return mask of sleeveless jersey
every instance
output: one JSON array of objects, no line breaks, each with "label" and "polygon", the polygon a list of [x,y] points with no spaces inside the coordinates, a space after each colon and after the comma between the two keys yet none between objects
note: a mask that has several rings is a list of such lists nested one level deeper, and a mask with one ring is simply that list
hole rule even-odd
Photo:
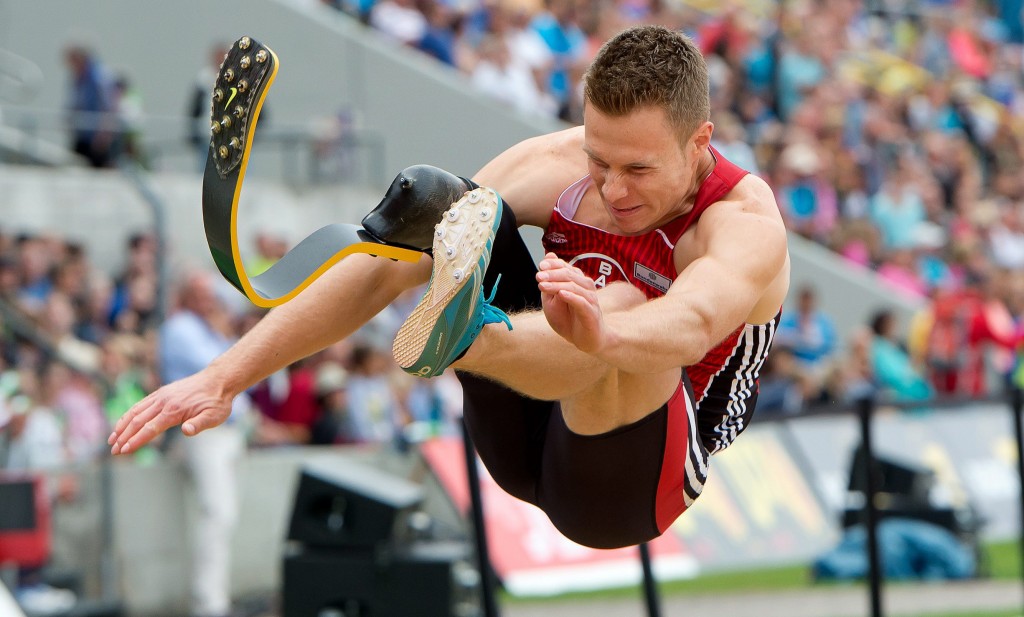
[{"label": "sleeveless jersey", "polygon": [[[557,200],[543,240],[545,250],[579,268],[601,287],[616,281],[627,281],[651,298],[663,296],[678,275],[673,260],[674,247],[683,234],[696,223],[704,211],[723,197],[748,173],[727,160],[711,147],[717,164],[699,187],[691,210],[661,227],[637,236],[622,236],[574,221],[575,214],[584,194],[594,183],[590,175],[582,178],[566,189]],[[694,365],[685,368],[692,384],[696,403],[698,429],[708,452],[713,453],[726,448],[746,426],[756,402],[759,371],[768,353],[778,320],[778,316],[765,325],[742,324]]]}]

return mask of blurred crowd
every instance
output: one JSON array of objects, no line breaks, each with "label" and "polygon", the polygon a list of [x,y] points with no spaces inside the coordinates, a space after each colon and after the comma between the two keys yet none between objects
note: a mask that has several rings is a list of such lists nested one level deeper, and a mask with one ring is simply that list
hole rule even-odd
[{"label": "blurred crowd", "polygon": [[[5,310],[0,311],[0,470],[55,469],[95,460],[102,453],[113,422],[128,408],[164,382],[193,372],[189,356],[202,353],[203,344],[230,344],[263,316],[212,270],[188,270],[168,282],[169,309],[159,310],[158,243],[148,232],[132,235],[126,242],[123,268],[108,274],[93,266],[84,247],[57,236],[25,234],[13,235],[0,231],[0,295]],[[238,411],[248,442],[255,446],[381,443],[401,445],[433,435],[452,432],[460,413],[461,397],[457,382],[451,375],[432,381],[417,380],[395,368],[389,343],[416,298],[398,302],[356,334],[252,387]],[[281,245],[262,234],[253,253],[252,269],[266,268]],[[141,464],[168,452],[172,445],[160,443],[137,455]],[[214,346],[212,356],[223,350]]]}]

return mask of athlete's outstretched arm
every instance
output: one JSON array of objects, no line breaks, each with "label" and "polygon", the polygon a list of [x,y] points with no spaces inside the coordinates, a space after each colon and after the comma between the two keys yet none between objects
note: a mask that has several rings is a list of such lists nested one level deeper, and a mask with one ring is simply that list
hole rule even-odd
[{"label": "athlete's outstretched arm", "polygon": [[351,334],[408,289],[426,281],[430,271],[430,259],[425,256],[416,265],[356,253],[345,258],[331,268],[291,301],[272,310],[250,331],[231,348],[198,373],[160,388],[135,405],[119,419],[108,441],[114,454],[133,452],[169,428],[180,424],[184,433],[190,436],[224,422],[230,414],[232,398],[273,373],[304,357],[308,356]]}]

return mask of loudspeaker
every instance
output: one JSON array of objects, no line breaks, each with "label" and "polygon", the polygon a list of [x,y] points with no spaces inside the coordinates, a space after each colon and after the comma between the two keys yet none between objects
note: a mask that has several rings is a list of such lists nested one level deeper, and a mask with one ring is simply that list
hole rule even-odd
[{"label": "loudspeaker", "polygon": [[349,617],[448,617],[474,614],[479,576],[470,563],[470,548],[463,542],[423,542],[411,544],[393,552],[362,550],[340,551],[316,549],[306,549],[287,554],[284,560],[282,614],[288,617],[319,617],[326,615]]},{"label": "loudspeaker", "polygon": [[417,509],[423,499],[423,491],[418,485],[370,467],[346,462],[343,466],[327,467],[320,465],[307,465],[301,471],[287,538],[311,547],[328,548],[371,548],[392,538],[410,513]]},{"label": "loudspeaker", "polygon": [[[875,457],[875,468],[878,473],[876,480],[876,505],[879,518],[896,517],[921,520],[942,527],[959,536],[969,539],[975,536],[981,525],[973,509],[969,507],[954,508],[944,504],[934,504],[930,494],[937,482],[935,473],[928,469],[884,458]],[[849,481],[848,503],[841,516],[841,523],[844,528],[866,523],[865,496],[865,471],[866,459],[863,447],[858,447],[854,452]]]},{"label": "loudspeaker", "polygon": [[[935,473],[926,468],[913,466],[900,462],[875,456],[875,470],[879,473],[875,485],[876,492],[897,495],[909,500],[927,504],[929,499],[929,494],[936,482]],[[854,452],[849,481],[849,490],[862,493],[866,491],[866,476],[865,472],[866,458],[863,447],[858,447]]]}]

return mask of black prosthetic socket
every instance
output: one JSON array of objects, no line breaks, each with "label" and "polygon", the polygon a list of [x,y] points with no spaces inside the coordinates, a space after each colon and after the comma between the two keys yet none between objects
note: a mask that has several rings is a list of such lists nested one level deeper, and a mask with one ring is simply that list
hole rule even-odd
[{"label": "black prosthetic socket", "polygon": [[417,165],[406,168],[398,174],[380,202],[362,221],[363,229],[378,240],[387,244],[430,253],[432,246],[435,226],[441,219],[445,211],[467,191],[477,186],[473,183],[436,167],[425,165]]}]

